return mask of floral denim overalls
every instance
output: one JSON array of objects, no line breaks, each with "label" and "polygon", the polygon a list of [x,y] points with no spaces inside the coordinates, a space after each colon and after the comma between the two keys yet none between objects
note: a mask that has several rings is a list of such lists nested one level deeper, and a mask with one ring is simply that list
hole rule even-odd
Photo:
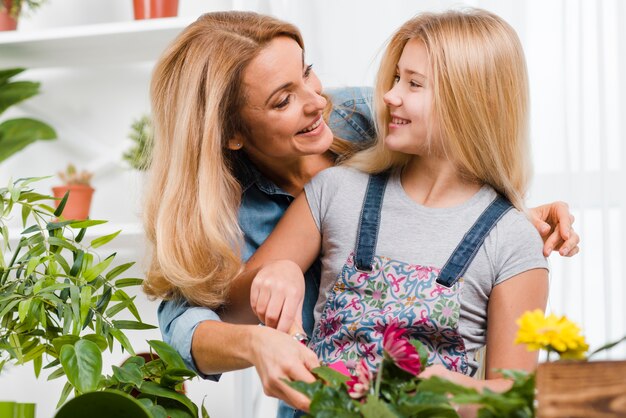
[{"label": "floral denim overalls", "polygon": [[365,358],[371,368],[376,367],[382,358],[382,336],[387,325],[393,320],[399,321],[401,327],[406,328],[408,337],[422,342],[429,351],[429,363],[439,363],[454,371],[470,374],[464,342],[458,328],[460,313],[460,292],[463,285],[462,277],[488,234],[501,217],[512,207],[511,202],[500,196],[496,197],[465,235],[441,270],[435,267],[418,265],[375,255],[382,204],[388,173],[370,176],[361,214],[355,253],[351,254],[339,274],[316,326],[309,346],[322,361],[330,364],[342,360],[352,372],[361,358]]}]

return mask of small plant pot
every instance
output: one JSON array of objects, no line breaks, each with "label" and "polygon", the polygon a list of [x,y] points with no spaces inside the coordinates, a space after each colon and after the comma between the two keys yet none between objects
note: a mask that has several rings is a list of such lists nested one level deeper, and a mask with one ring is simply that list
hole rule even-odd
[{"label": "small plant pot", "polygon": [[10,16],[9,11],[12,5],[12,0],[0,0],[3,7],[0,7],[0,31],[11,31],[17,29],[17,18]]},{"label": "small plant pot", "polygon": [[178,0],[133,0],[134,12],[135,20],[149,19],[171,17],[176,17],[178,12]]},{"label": "small plant pot", "polygon": [[537,370],[536,380],[537,396],[537,418],[617,418],[626,416],[626,361],[598,361],[596,362],[561,361],[540,364]]},{"label": "small plant pot", "polygon": [[[52,187],[53,193],[56,198],[61,199],[69,190],[69,196],[66,204],[61,216],[66,219],[70,219],[83,220],[88,218],[89,214],[92,197],[94,190],[92,187],[85,185],[79,184],[77,185],[62,186]],[[56,202],[57,208],[60,200]]]},{"label": "small plant pot", "polygon": [[31,403],[18,403],[10,401],[0,401],[0,418],[35,418],[35,404]]},{"label": "small plant pot", "polygon": [[132,397],[126,394],[115,390],[106,390],[108,391],[91,392],[80,395],[74,398],[62,406],[54,417],[57,418],[76,418],[80,417],[101,418],[151,418],[152,416],[144,406]]}]

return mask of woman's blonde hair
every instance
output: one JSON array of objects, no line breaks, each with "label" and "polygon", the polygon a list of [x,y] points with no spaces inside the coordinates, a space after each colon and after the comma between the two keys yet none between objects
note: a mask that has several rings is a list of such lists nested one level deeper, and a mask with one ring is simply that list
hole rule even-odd
[{"label": "woman's blonde hair", "polygon": [[356,155],[346,163],[367,172],[377,172],[404,166],[412,156],[403,153],[392,151],[385,147],[384,140],[388,133],[390,114],[383,100],[383,95],[393,87],[397,64],[408,41],[416,39],[423,42],[428,52],[432,73],[433,98],[432,115],[436,120],[444,151],[464,175],[488,184],[508,198],[518,208],[522,210],[530,176],[530,163],[528,133],[528,79],[522,46],[513,28],[498,16],[483,10],[472,9],[464,11],[453,11],[421,14],[403,24],[392,37],[385,51],[377,77],[374,100],[378,138],[375,146]]},{"label": "woman's blonde hair", "polygon": [[183,297],[192,303],[216,308],[224,302],[231,280],[241,269],[240,250],[243,240],[237,217],[242,189],[232,171],[233,151],[227,150],[227,141],[237,133],[247,132],[239,113],[245,101],[242,78],[244,70],[263,48],[277,36],[292,37],[304,50],[301,35],[295,26],[271,17],[247,12],[218,12],[203,15],[181,33],[160,58],[154,70],[151,86],[151,94],[155,141],[144,207],[144,224],[152,252],[144,288],[149,295],[162,298]]}]

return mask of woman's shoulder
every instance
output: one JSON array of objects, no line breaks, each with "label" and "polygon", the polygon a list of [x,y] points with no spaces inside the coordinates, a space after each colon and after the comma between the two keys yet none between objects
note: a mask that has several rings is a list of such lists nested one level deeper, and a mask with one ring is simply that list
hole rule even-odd
[{"label": "woman's shoulder", "polygon": [[334,88],[323,91],[331,101],[333,106],[327,122],[334,135],[340,138],[357,143],[370,141],[375,138],[375,131],[372,114],[372,97],[373,91],[371,87],[345,87],[341,88]]}]

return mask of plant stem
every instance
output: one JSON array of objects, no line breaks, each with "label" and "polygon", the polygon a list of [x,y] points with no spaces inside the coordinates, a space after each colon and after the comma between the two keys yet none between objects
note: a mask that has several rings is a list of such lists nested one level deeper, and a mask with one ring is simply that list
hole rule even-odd
[{"label": "plant stem", "polygon": [[382,379],[383,371],[383,363],[381,362],[379,369],[379,370],[376,376],[375,389],[375,396],[378,397],[379,397],[380,391],[380,387]]}]

